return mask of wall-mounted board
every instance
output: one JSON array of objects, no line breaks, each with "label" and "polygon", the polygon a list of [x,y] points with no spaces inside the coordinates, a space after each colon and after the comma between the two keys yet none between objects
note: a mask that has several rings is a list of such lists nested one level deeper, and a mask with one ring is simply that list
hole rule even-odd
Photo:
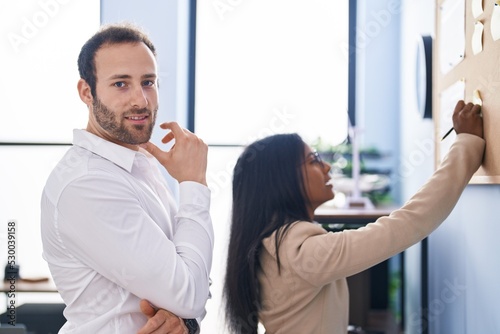
[{"label": "wall-mounted board", "polygon": [[500,0],[436,0],[436,35],[434,39],[433,70],[433,104],[435,128],[436,152],[436,166],[438,166],[454,139],[454,133],[441,142],[441,138],[452,125],[451,118],[455,104],[459,99],[463,99],[467,102],[477,102],[478,92],[481,97],[485,139],[487,144],[483,164],[473,177],[470,183],[500,183]]}]

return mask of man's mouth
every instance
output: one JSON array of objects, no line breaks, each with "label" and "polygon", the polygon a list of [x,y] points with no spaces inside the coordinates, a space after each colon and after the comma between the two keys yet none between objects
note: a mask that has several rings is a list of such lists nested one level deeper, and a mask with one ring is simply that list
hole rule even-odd
[{"label": "man's mouth", "polygon": [[131,120],[143,120],[149,117],[146,115],[142,115],[144,116],[132,116],[124,117]]},{"label": "man's mouth", "polygon": [[125,116],[125,118],[134,124],[144,124],[149,117],[149,115],[136,115],[134,116]]}]

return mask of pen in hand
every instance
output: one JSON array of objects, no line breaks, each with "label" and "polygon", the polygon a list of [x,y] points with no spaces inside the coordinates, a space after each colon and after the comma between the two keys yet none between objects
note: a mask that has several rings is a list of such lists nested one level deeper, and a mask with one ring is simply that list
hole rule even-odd
[{"label": "pen in hand", "polygon": [[[483,103],[482,100],[479,90],[475,90],[473,93],[473,102],[475,105],[479,105],[481,108]],[[454,127],[451,127],[444,135],[441,140],[442,141],[450,135],[450,134],[454,129]],[[482,117],[482,113],[480,112],[479,116]]]},{"label": "pen in hand", "polygon": [[454,127],[451,127],[442,138],[441,141],[443,141],[454,129]]},{"label": "pen in hand", "polygon": [[[483,104],[483,99],[481,98],[481,94],[477,88],[472,94],[472,103],[482,106]],[[448,130],[441,139],[441,141],[445,140],[445,138],[449,136],[452,131],[455,130],[452,126],[451,129]],[[481,113],[480,115],[482,117],[483,117]]]}]

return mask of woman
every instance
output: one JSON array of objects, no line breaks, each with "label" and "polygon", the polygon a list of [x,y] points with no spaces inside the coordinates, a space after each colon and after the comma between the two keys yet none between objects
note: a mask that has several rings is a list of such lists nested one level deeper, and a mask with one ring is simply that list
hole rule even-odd
[{"label": "woman", "polygon": [[245,149],[235,166],[233,184],[233,208],[224,293],[227,324],[232,333],[257,333],[258,322],[263,323],[267,334],[282,333],[346,333],[348,324],[348,291],[346,277],[356,274],[398,253],[426,237],[447,217],[473,174],[480,166],[485,146],[479,107],[459,101],[453,116],[454,128],[458,135],[446,159],[425,186],[402,208],[360,229],[330,234],[313,221],[315,208],[335,196],[328,175],[330,167],[295,134],[274,135],[253,143]]}]

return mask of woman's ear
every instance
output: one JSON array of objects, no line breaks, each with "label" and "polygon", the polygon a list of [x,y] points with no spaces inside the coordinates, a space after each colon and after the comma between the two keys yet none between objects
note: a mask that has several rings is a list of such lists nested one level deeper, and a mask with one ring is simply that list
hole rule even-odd
[{"label": "woman's ear", "polygon": [[89,85],[84,79],[80,79],[78,82],[77,87],[80,98],[87,106],[91,106],[93,101],[93,97],[91,91],[91,89]]}]

